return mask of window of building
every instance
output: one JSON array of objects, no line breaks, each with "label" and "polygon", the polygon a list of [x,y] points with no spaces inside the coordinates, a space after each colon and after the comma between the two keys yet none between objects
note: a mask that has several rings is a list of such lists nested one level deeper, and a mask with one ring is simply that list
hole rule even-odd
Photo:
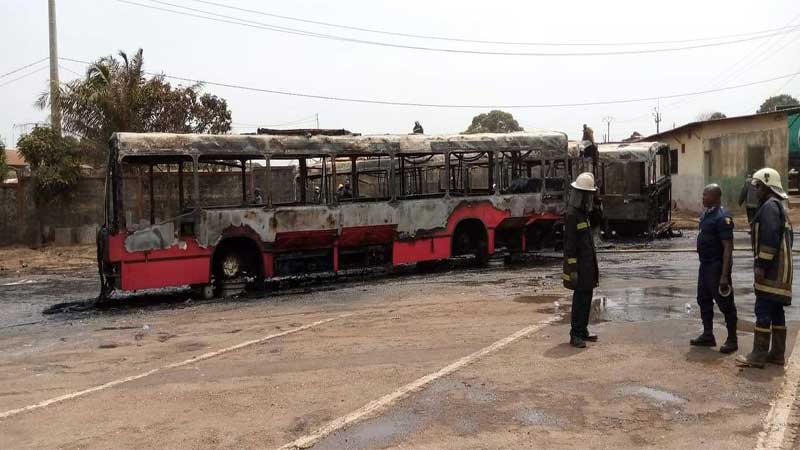
[{"label": "window of building", "polygon": [[[670,149],[670,168],[671,174],[678,174],[678,150],[676,149]],[[684,147],[683,143],[681,147]]]}]

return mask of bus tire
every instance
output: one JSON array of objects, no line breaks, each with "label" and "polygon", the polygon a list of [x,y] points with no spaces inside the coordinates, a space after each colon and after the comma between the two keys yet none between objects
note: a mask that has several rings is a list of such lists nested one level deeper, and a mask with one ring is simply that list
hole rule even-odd
[{"label": "bus tire", "polygon": [[453,256],[467,255],[471,254],[475,256],[476,265],[480,267],[485,267],[488,263],[489,256],[488,241],[488,232],[482,221],[478,219],[463,219],[455,228],[451,241],[451,251]]}]

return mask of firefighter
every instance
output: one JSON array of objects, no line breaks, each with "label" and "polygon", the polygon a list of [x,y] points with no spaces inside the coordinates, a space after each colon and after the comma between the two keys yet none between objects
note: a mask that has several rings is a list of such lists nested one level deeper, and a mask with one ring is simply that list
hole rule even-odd
[{"label": "firefighter", "polygon": [[751,224],[751,239],[754,255],[755,323],[753,349],[747,356],[741,355],[737,357],[737,366],[763,368],[766,362],[784,366],[785,360],[786,326],[783,306],[791,305],[792,287],[792,249],[793,239],[791,223],[781,201],[789,198],[782,188],[779,173],[771,168],[762,168],[753,174],[753,182],[760,205]]},{"label": "firefighter", "polygon": [[740,207],[743,206],[746,208],[748,223],[752,222],[754,215],[758,208],[759,204],[758,198],[755,191],[755,187],[752,182],[752,173],[748,173],[743,186],[740,192],[738,203]]},{"label": "firefighter", "polygon": [[564,267],[562,276],[565,287],[574,291],[571,310],[571,320],[570,345],[579,348],[586,348],[586,341],[597,342],[597,336],[589,333],[588,326],[593,290],[598,285],[599,275],[597,261],[589,219],[589,215],[593,207],[593,198],[596,190],[594,177],[592,173],[586,172],[580,174],[572,184],[572,188],[569,197],[565,222],[564,239]]},{"label": "firefighter", "polygon": [[700,310],[704,333],[689,342],[694,346],[716,347],[716,342],[713,331],[714,301],[725,317],[727,332],[726,342],[720,347],[720,352],[727,354],[738,350],[737,334],[737,316],[731,280],[734,223],[731,217],[721,205],[721,188],[716,184],[710,184],[703,190],[702,203],[706,209],[700,220],[697,242],[697,250],[700,263],[697,290],[697,300]]}]

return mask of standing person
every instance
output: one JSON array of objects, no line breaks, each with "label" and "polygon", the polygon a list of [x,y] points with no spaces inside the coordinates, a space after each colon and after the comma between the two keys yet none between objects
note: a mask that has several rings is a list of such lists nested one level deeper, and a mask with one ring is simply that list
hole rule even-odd
[{"label": "standing person", "polygon": [[413,129],[413,134],[424,134],[424,130],[419,121],[415,121]]},{"label": "standing person", "polygon": [[716,347],[716,342],[713,331],[714,301],[725,317],[727,332],[726,342],[720,347],[720,352],[727,354],[738,350],[737,331],[737,316],[731,280],[734,223],[731,217],[721,205],[722,189],[716,184],[710,184],[703,190],[702,203],[706,209],[700,220],[697,242],[697,250],[700,262],[697,290],[697,300],[700,310],[704,333],[689,342],[692,346]]},{"label": "standing person", "polygon": [[756,325],[755,323],[753,350],[750,354],[738,356],[736,361],[738,366],[763,368],[766,362],[784,366],[785,361],[786,326],[783,306],[791,305],[792,287],[792,251],[793,237],[791,224],[781,201],[788,198],[781,185],[779,172],[770,168],[763,168],[754,173],[752,182],[755,186],[760,205],[751,224],[751,238],[754,254],[754,280]]},{"label": "standing person", "polygon": [[563,278],[565,287],[574,291],[571,309],[571,320],[570,345],[579,348],[586,348],[586,341],[597,342],[598,336],[589,334],[588,326],[593,290],[599,283],[599,273],[589,218],[592,208],[594,192],[596,191],[594,176],[588,172],[580,174],[571,185],[572,189],[570,193],[564,228],[564,253]]},{"label": "standing person", "polygon": [[749,172],[742,187],[739,198],[738,203],[740,207],[744,206],[746,209],[748,223],[751,223],[756,212],[759,206],[759,201],[755,189],[755,187],[752,182],[752,172]]}]

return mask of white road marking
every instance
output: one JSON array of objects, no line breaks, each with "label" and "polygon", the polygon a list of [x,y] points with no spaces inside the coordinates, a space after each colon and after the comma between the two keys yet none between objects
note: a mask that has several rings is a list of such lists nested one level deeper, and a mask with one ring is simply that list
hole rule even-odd
[{"label": "white road marking", "polygon": [[300,438],[279,448],[278,450],[292,450],[309,448],[328,435],[362,419],[376,413],[436,380],[451,374],[485,356],[501,349],[519,339],[536,332],[559,319],[559,315],[519,330],[511,335],[458,360],[435,372],[422,377],[376,400],[369,402],[357,410],[333,420],[323,427],[316,431]]},{"label": "white road marking", "polygon": [[796,400],[798,387],[800,387],[800,333],[798,333],[795,343],[794,349],[786,367],[784,382],[776,397],[771,403],[771,407],[764,420],[764,430],[759,433],[756,450],[777,450],[782,448],[784,441],[792,407]]},{"label": "white road marking", "polygon": [[254,345],[259,344],[272,339],[296,333],[346,317],[352,314],[346,314],[335,317],[322,320],[256,339],[246,341],[236,345],[210,352],[181,361],[170,364],[135,375],[122,378],[100,385],[49,399],[38,403],[7,411],[0,413],[0,419],[7,418],[25,412],[45,407],[57,403],[73,399],[146,377],[160,371],[181,367]]}]

